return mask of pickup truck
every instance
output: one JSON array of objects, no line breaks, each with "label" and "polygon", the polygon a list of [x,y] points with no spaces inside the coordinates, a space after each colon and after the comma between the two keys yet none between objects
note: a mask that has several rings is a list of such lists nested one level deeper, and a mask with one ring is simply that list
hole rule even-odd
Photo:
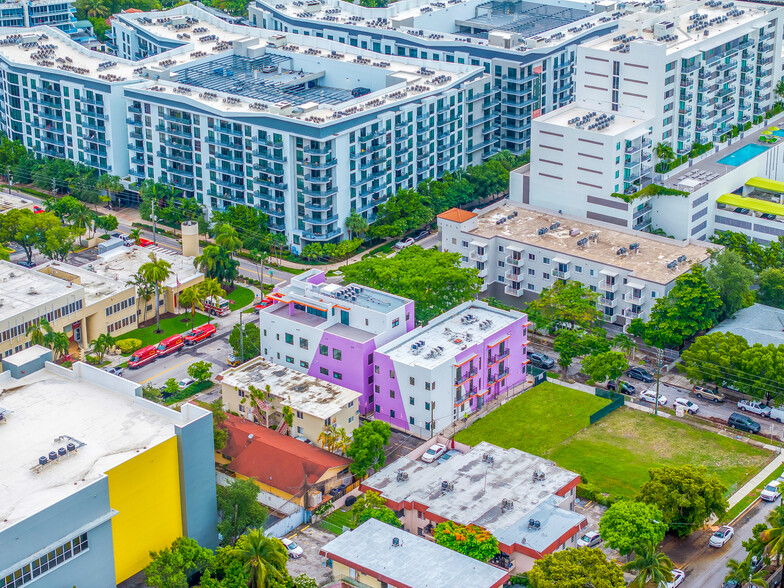
[{"label": "pickup truck", "polygon": [[741,400],[737,404],[739,410],[753,413],[765,417],[770,417],[771,408],[758,401]]}]

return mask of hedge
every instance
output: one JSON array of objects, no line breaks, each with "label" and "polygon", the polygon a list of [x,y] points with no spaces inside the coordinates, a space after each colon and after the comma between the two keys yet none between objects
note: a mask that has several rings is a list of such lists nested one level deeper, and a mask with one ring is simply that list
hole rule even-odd
[{"label": "hedge", "polygon": [[687,197],[689,193],[684,191],[668,188],[655,184],[649,184],[649,185],[632,194],[612,193],[610,196],[621,199],[628,203],[634,200],[645,196],[664,195],[671,195]]}]

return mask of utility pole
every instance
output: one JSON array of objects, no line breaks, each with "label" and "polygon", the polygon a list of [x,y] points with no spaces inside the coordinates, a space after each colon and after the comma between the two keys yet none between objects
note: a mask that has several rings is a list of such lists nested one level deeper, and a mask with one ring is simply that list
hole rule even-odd
[{"label": "utility pole", "polygon": [[52,181],[52,193],[56,200],[56,180],[53,176]]},{"label": "utility pole", "polygon": [[151,198],[151,214],[153,225],[153,243],[157,246],[156,230],[156,226],[155,203],[155,197]]},{"label": "utility pole", "polygon": [[434,410],[435,402],[431,400],[430,406],[431,414],[430,427],[431,439],[434,435],[434,429],[435,425],[434,416]]},{"label": "utility pole", "polygon": [[239,324],[240,328],[240,341],[241,353],[240,362],[244,362],[244,327],[242,321],[242,314],[240,311],[240,320]]},{"label": "utility pole", "polygon": [[659,348],[657,349],[656,364],[656,388],[655,405],[654,414],[658,416],[660,375],[663,358],[663,349]]}]

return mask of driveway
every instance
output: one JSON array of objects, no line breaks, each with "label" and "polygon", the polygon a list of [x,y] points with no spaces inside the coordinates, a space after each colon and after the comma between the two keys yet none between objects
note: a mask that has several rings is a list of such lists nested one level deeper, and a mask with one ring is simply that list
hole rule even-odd
[{"label": "driveway", "polygon": [[288,570],[292,578],[304,573],[315,579],[320,585],[324,582],[331,579],[332,569],[326,567],[324,558],[319,555],[319,550],[336,536],[316,526],[308,526],[287,536],[301,546],[304,552],[302,556],[296,559],[289,558]]}]

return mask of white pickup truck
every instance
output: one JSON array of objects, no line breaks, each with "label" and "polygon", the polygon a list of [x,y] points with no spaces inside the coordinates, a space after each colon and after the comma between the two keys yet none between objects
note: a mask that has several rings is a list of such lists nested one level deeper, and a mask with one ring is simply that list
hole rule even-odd
[{"label": "white pickup truck", "polygon": [[741,400],[737,404],[739,410],[753,413],[765,417],[769,417],[772,409],[761,402],[757,401]]}]

